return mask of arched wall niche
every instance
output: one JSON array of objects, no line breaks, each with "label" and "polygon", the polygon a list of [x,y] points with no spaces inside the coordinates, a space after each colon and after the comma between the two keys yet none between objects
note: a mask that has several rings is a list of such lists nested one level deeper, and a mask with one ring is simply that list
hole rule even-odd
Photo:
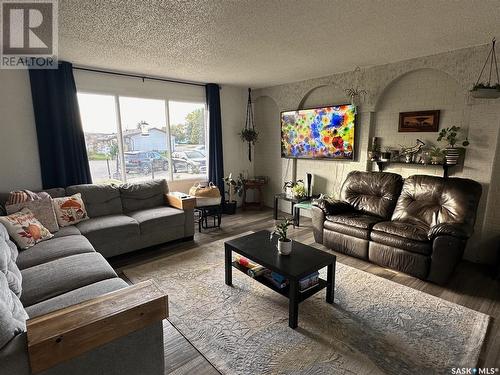
[{"label": "arched wall niche", "polygon": [[264,201],[267,206],[273,206],[273,195],[281,191],[282,185],[282,162],[280,151],[280,127],[279,118],[280,110],[275,100],[271,96],[261,95],[254,99],[255,118],[256,128],[259,133],[259,139],[255,146],[254,153],[254,165],[255,175],[263,175],[269,177],[269,183],[265,190],[264,197]]},{"label": "arched wall niche", "polygon": [[440,110],[439,129],[455,125],[464,127],[464,135],[467,136],[468,122],[468,108],[466,104],[466,93],[456,80],[447,73],[437,69],[424,68],[407,72],[395,78],[385,86],[375,103],[375,116],[373,136],[380,137],[382,142],[382,147],[398,148],[402,145],[409,146],[415,144],[417,138],[422,140],[428,144],[436,145],[437,132],[398,132],[399,113],[424,110]]}]

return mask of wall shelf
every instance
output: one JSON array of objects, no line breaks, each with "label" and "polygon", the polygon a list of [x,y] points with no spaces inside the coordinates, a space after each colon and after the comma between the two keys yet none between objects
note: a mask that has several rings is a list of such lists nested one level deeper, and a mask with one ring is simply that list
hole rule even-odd
[{"label": "wall shelf", "polygon": [[443,177],[448,179],[449,175],[449,170],[450,168],[455,166],[456,165],[446,164],[434,164],[412,163],[401,162],[385,161],[372,161],[377,164],[379,171],[382,172],[389,164],[400,165],[404,165],[410,167],[424,167],[422,168],[431,167],[436,167],[441,166],[443,169]]}]

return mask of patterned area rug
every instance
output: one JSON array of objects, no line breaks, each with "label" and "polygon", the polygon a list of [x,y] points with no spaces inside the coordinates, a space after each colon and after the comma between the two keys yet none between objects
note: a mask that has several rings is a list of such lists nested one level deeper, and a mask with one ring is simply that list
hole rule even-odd
[{"label": "patterned area rug", "polygon": [[[293,330],[288,327],[288,300],[238,271],[233,269],[233,288],[224,285],[224,258],[223,241],[218,241],[148,263],[124,269],[125,274],[133,283],[153,278],[169,295],[170,322],[223,374],[419,374],[450,373],[450,367],[472,367],[476,365],[489,323],[489,316],[339,263],[336,270],[335,305],[326,304],[324,290],[299,305],[299,329]],[[326,279],[326,268],[321,275]]]}]

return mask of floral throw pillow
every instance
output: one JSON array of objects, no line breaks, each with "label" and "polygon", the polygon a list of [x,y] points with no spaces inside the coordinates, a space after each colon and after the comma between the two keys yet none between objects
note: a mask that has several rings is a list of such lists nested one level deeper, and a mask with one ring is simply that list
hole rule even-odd
[{"label": "floral throw pillow", "polygon": [[78,193],[69,197],[55,198],[54,197],[53,202],[54,208],[59,226],[62,227],[73,225],[81,221],[89,219],[85,206],[80,193]]},{"label": "floral throw pillow", "polygon": [[42,241],[52,238],[53,236],[36,218],[32,212],[27,207],[18,212],[7,216],[0,217],[0,221],[6,228],[10,236],[16,243],[20,249],[27,249]]}]

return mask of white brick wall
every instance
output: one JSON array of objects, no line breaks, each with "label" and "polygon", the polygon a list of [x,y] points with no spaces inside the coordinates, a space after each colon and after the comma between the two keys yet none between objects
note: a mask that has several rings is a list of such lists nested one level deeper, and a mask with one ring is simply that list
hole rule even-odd
[{"label": "white brick wall", "polygon": [[[368,93],[365,102],[361,104],[358,115],[356,160],[351,162],[339,161],[319,161],[297,160],[297,178],[304,178],[307,171],[315,175],[315,193],[338,193],[347,173],[352,170],[366,170],[375,169],[372,164],[366,161],[368,141],[372,136],[382,137],[383,146],[413,145],[418,137],[428,144],[436,141],[437,133],[397,133],[399,112],[433,109],[441,110],[440,128],[455,125],[465,127],[472,145],[467,150],[464,168],[455,169],[452,175],[474,179],[482,183],[484,192],[479,209],[475,235],[466,252],[466,258],[474,261],[491,263],[498,253],[498,238],[500,234],[500,147],[499,140],[500,118],[500,100],[481,100],[470,98],[468,92],[484,61],[489,46],[481,46],[366,69],[361,85]],[[256,125],[262,136],[256,148],[255,174],[270,175],[272,182],[266,194],[266,204],[272,206],[272,195],[281,190],[282,181],[290,179],[291,171],[285,176],[287,161],[280,159],[279,111],[348,102],[343,89],[351,87],[354,77],[351,71],[330,76],[257,90],[253,93],[255,98],[262,97],[256,101]],[[408,167],[400,165],[387,169],[407,177],[413,174],[443,175],[441,167]]]}]

